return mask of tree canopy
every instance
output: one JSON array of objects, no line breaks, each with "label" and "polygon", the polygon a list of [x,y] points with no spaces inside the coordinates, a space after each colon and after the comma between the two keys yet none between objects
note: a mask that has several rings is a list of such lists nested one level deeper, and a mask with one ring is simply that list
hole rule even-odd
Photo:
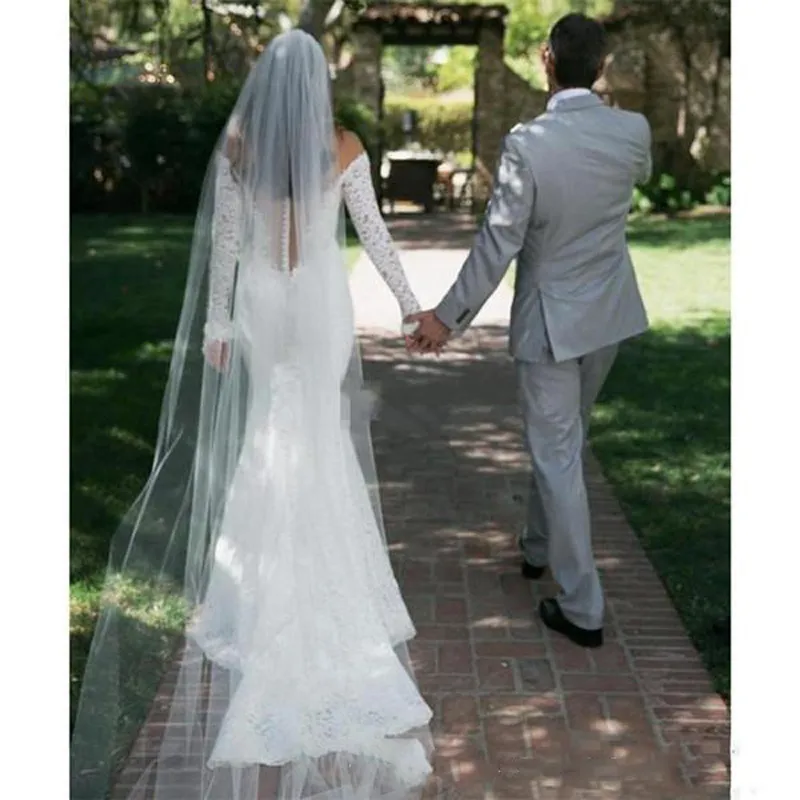
[{"label": "tree canopy", "polygon": [[[216,0],[70,0],[73,74],[85,77],[104,74],[97,68],[115,60],[128,65],[154,64],[155,79],[170,73],[185,81],[195,65],[195,74],[211,79],[243,68],[278,31],[294,24],[305,28],[335,52],[347,44],[351,24],[367,4],[368,0],[239,0],[233,3]],[[507,23],[506,47],[508,55],[525,69],[538,59],[538,50],[555,20],[571,10],[603,16],[613,10],[614,0],[506,0],[510,11]],[[475,52],[465,48],[450,48],[443,54],[440,48],[415,48],[388,48],[384,62],[388,70],[402,81],[448,90],[471,85]],[[488,5],[498,0],[478,0]]]}]

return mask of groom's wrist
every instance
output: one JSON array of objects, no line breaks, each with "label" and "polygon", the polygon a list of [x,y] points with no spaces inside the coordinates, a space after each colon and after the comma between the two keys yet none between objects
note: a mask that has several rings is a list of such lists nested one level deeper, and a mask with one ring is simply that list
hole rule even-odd
[{"label": "groom's wrist", "polygon": [[458,328],[458,317],[463,310],[458,308],[446,297],[434,310],[435,317],[447,328],[452,332]]}]

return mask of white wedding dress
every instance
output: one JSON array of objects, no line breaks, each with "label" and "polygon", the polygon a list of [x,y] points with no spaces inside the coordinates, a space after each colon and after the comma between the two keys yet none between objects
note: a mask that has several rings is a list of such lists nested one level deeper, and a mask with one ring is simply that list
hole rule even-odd
[{"label": "white wedding dress", "polygon": [[209,766],[258,764],[279,765],[342,752],[370,757],[390,767],[401,784],[418,787],[431,771],[427,750],[408,732],[426,726],[432,715],[395,648],[416,635],[393,572],[348,426],[348,400],[341,388],[354,349],[354,324],[347,272],[335,231],[343,199],[367,252],[397,299],[403,316],[419,310],[377,206],[366,154],[353,161],[331,188],[312,231],[303,231],[305,238],[319,242],[315,257],[322,270],[288,262],[288,213],[281,224],[281,264],[272,263],[275,243],[255,229],[245,253],[238,232],[241,199],[227,161],[223,159],[217,180],[206,341],[237,339],[249,374],[249,398],[243,445],[227,496],[205,599],[188,633],[212,663],[239,676],[210,754]]}]

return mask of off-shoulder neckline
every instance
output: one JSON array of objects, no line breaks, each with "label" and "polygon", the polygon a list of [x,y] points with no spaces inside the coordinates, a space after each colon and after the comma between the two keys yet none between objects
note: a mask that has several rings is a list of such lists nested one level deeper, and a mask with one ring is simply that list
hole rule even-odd
[{"label": "off-shoulder neckline", "polygon": [[358,162],[364,160],[368,161],[368,156],[366,151],[362,151],[359,155],[354,158],[339,174],[339,179],[342,180]]}]

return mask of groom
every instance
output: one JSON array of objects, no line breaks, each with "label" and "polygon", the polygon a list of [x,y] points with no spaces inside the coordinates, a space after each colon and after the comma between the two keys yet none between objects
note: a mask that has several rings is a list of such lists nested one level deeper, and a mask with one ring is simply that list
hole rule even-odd
[{"label": "groom", "polygon": [[510,325],[510,348],[515,361],[532,470],[526,526],[519,542],[524,556],[523,573],[528,579],[540,578],[548,566],[562,591],[557,598],[543,600],[538,610],[545,625],[584,647],[599,647],[603,640],[604,598],[592,551],[590,516],[581,458],[591,409],[616,356],[618,342],[646,331],[647,320],[626,243],[625,230],[634,184],[648,180],[651,168],[649,124],[642,115],[606,107],[590,89],[601,74],[605,58],[605,33],[600,23],[580,14],[569,14],[554,25],[543,57],[551,93],[545,114],[514,128],[505,140],[486,217],[456,281],[436,309],[414,316],[419,323],[410,346],[420,352],[438,351],[451,334],[465,330],[502,279],[511,260],[517,257],[516,282]]}]

